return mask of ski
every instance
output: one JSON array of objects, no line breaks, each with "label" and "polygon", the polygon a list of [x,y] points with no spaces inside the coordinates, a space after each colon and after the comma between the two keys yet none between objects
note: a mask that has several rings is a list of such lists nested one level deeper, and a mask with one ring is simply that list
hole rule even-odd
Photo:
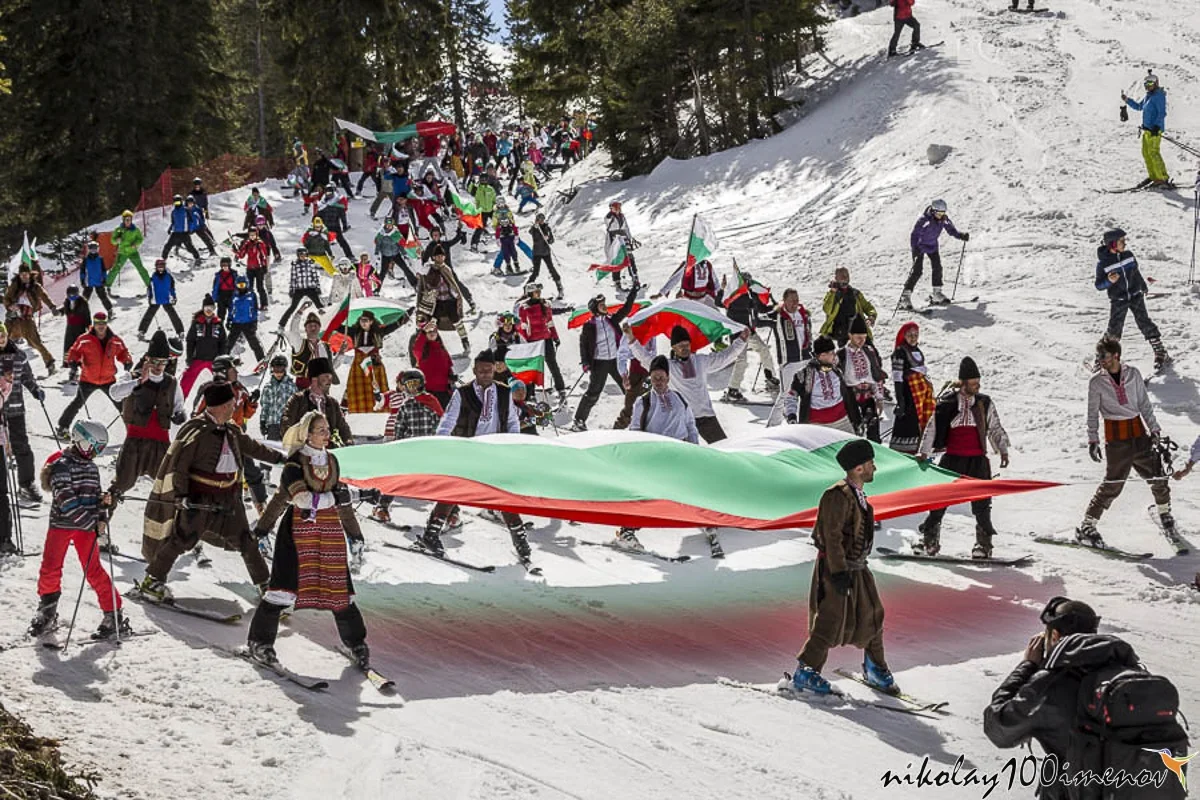
[{"label": "ski", "polygon": [[1096,552],[1107,557],[1129,561],[1142,561],[1154,557],[1152,552],[1136,553],[1109,546],[1095,547],[1083,544],[1076,541],[1046,536],[1035,536],[1034,541],[1040,543],[1068,547]]},{"label": "ski", "polygon": [[529,557],[521,557],[518,553],[518,562],[525,570],[527,574],[535,576],[543,576],[542,567],[533,565]]},{"label": "ski", "polygon": [[241,620],[243,615],[239,612],[231,614],[197,608],[185,604],[181,606],[177,600],[166,602],[156,601],[144,594],[135,587],[122,595],[129,599],[156,607],[170,610],[184,615],[226,624],[236,624]]},{"label": "ski", "polygon": [[729,400],[722,397],[717,401],[725,404],[733,406],[760,407],[770,408],[775,406],[778,401],[772,400],[753,400],[749,399],[739,400]]},{"label": "ski", "polygon": [[1168,532],[1163,525],[1156,505],[1150,504],[1147,509],[1151,519],[1159,530],[1175,550],[1177,555],[1187,555],[1190,551],[1190,546],[1186,540],[1177,532]]},{"label": "ski", "polygon": [[[811,705],[836,708],[844,704],[851,707],[872,708],[930,719],[942,718],[925,710],[854,698],[835,688],[827,695],[820,695],[809,692],[799,692],[792,689],[778,686],[771,688],[718,676],[717,683],[724,686],[752,691],[782,700],[807,702]],[[785,672],[785,678],[790,684],[791,676]]]},{"label": "ski", "polygon": [[232,655],[274,675],[311,691],[326,690],[329,686],[329,682],[323,679],[307,677],[294,672],[284,667],[280,664],[268,664],[253,658],[245,648],[230,649],[214,646],[218,650]]},{"label": "ski", "polygon": [[364,668],[360,666],[352,653],[345,645],[339,644],[336,649],[341,654],[349,660],[354,666],[360,670],[375,689],[382,693],[394,692],[395,682],[384,676],[369,665]]},{"label": "ski", "polygon": [[1007,10],[1017,13],[1045,13],[1051,10],[1047,8],[1013,8],[1011,7]]},{"label": "ski", "polygon": [[139,556],[118,551],[114,551],[110,554],[115,558],[121,558],[138,562],[145,564],[148,563],[145,559]]},{"label": "ski", "polygon": [[1138,184],[1132,187],[1116,189],[1105,189],[1099,190],[1103,193],[1108,193],[1112,194],[1119,193],[1130,193],[1143,190],[1150,186],[1152,179],[1148,178],[1142,181]]},{"label": "ski", "polygon": [[1008,558],[992,557],[979,559],[967,556],[932,555],[912,553],[904,553],[888,548],[876,546],[874,551],[884,559],[937,563],[988,565],[993,566],[1015,566],[1031,562],[1036,559],[1030,554]]},{"label": "ski", "polygon": [[444,555],[440,556],[416,544],[403,545],[384,541],[383,546],[423,555],[455,566],[486,573],[494,572],[496,568],[494,565],[481,565],[458,560]]},{"label": "ski", "polygon": [[[157,634],[159,630],[151,629],[142,631],[133,631],[117,636],[98,637],[95,633],[87,638],[75,640],[75,644],[84,645],[102,643],[107,643],[120,646],[125,640]],[[59,651],[64,650],[64,644],[54,641],[40,641],[43,648]]]},{"label": "ski", "polygon": [[949,704],[945,701],[939,702],[926,702],[904,692],[893,694],[884,691],[869,683],[863,674],[839,668],[834,670],[835,674],[859,683],[883,695],[894,698],[905,703],[911,708],[918,711],[925,711],[943,714],[949,713],[944,708]]},{"label": "ski", "polygon": [[605,547],[625,554],[637,556],[645,556],[668,562],[677,563],[682,563],[691,560],[691,556],[687,555],[670,556],[650,550],[643,549],[637,550],[623,547],[613,542],[596,542],[585,540],[576,540],[578,544],[590,546],[596,546]]},{"label": "ski", "polygon": [[8,642],[0,646],[0,652],[2,652],[23,647],[32,647],[43,646],[47,642],[53,642],[55,634],[62,628],[61,623],[55,623],[53,627],[35,636],[27,632],[19,637]]},{"label": "ski", "polygon": [[930,318],[936,310],[953,307],[952,306],[978,302],[981,297],[977,295],[962,301],[951,301],[943,303],[933,303],[932,299],[928,300],[929,304],[925,309],[913,309],[914,312]]}]

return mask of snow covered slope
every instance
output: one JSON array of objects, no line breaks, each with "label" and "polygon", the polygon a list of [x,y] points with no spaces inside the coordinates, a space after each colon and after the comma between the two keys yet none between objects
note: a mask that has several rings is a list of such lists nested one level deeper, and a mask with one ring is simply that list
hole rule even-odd
[{"label": "snow covered slope", "polygon": [[[708,158],[665,163],[649,176],[620,183],[588,182],[571,204],[549,209],[570,300],[581,304],[596,290],[585,265],[601,258],[600,220],[610,199],[619,198],[643,247],[637,254],[645,279],[657,288],[682,257],[692,214],[703,212],[724,236],[716,262],[727,271],[730,257],[776,291],[795,285],[808,308],[817,308],[834,267],[844,265],[880,310],[879,338],[886,344],[907,315],[888,320],[909,267],[907,232],[930,199],[945,197],[956,225],[971,232],[957,296],[982,298],[919,320],[935,384],[954,376],[961,355],[974,355],[1014,442],[1011,475],[1063,481],[1064,488],[996,501],[997,553],[1032,553],[1038,561],[1017,570],[874,562],[888,614],[886,647],[900,684],[913,695],[948,701],[953,715],[932,721],[865,708],[834,709],[789,702],[718,684],[718,675],[765,685],[791,666],[804,637],[812,551],[803,532],[721,534],[729,558],[711,562],[699,531],[645,531],[647,546],[695,556],[689,564],[667,564],[572,544],[570,538],[602,539],[612,531],[537,519],[531,539],[545,579],[529,579],[518,566],[479,575],[380,545],[402,535],[364,520],[369,564],[356,582],[377,666],[396,680],[406,702],[376,694],[332,650],[337,637],[328,614],[297,613],[280,638],[280,657],[294,669],[333,680],[323,695],[279,685],[207,646],[240,644],[246,631],[134,606],[135,628],[163,630],[114,650],[101,644],[60,655],[24,647],[0,653],[4,702],[43,732],[65,737],[67,756],[104,774],[101,791],[111,797],[468,798],[788,798],[979,797],[983,788],[882,788],[881,774],[956,760],[995,774],[1011,754],[994,751],[980,731],[981,709],[1037,628],[1037,612],[1051,595],[1068,594],[1094,603],[1107,630],[1127,637],[1151,669],[1173,677],[1189,716],[1199,707],[1195,593],[1185,588],[1200,559],[1174,557],[1146,518],[1146,486],[1134,482],[1102,523],[1113,544],[1156,554],[1139,566],[1033,543],[1031,532],[1064,534],[1076,524],[1102,470],[1087,459],[1083,423],[1086,371],[1081,366],[1107,322],[1107,299],[1092,288],[1094,248],[1104,227],[1119,223],[1156,287],[1150,306],[1177,364],[1151,388],[1166,433],[1187,444],[1200,429],[1200,359],[1192,343],[1197,297],[1185,287],[1194,207],[1189,193],[1106,195],[1097,190],[1132,186],[1143,174],[1133,122],[1117,122],[1118,94],[1153,66],[1170,94],[1169,131],[1200,130],[1195,87],[1200,21],[1166,0],[1053,0],[1054,15],[1017,15],[976,0],[930,0],[917,6],[926,42],[944,43],[906,60],[882,59],[891,25],[887,9],[838,22],[830,34],[835,84],[783,135]],[[171,579],[177,593],[222,608],[250,608],[253,592],[237,557],[219,552],[208,570],[183,557]],[[473,347],[483,346],[495,312],[512,307],[522,279],[487,277],[488,260],[458,249],[454,262],[487,313],[470,325]],[[19,637],[35,605],[36,558],[0,575],[0,642]],[[513,563],[506,533],[469,515],[465,531],[445,538],[452,554],[482,563]],[[293,249],[307,217],[271,183],[281,249]],[[1176,483],[1176,516],[1184,532],[1200,532],[1200,483]],[[127,273],[115,329],[132,344],[143,301]],[[942,543],[950,553],[969,550],[974,523],[961,507],[947,517]],[[138,548],[141,506],[131,501],[118,513],[116,540],[127,553]],[[212,197],[215,231],[237,227],[245,191]],[[757,430],[767,410],[717,405],[729,432]],[[181,312],[194,311],[212,278],[209,267],[180,286]],[[361,201],[351,208],[355,251],[368,247],[374,228]],[[916,518],[888,522],[877,543],[894,547],[916,531]],[[1127,360],[1148,370],[1151,353],[1128,321]],[[592,414],[592,426],[611,425],[621,398],[610,392]],[[1192,164],[1163,144],[1172,176],[1189,184]],[[390,374],[402,367],[407,330],[385,346]],[[397,521],[420,525],[427,506],[405,502],[393,508]],[[594,158],[574,169],[559,185],[607,174]],[[573,331],[561,351],[569,384],[579,375]],[[141,565],[118,558],[115,569],[124,585],[141,576]],[[857,651],[835,650],[828,668],[858,668]],[[86,591],[79,625],[90,631],[100,613]],[[80,577],[74,564],[67,567],[63,606],[68,610]],[[39,547],[45,512],[25,522],[26,538]],[[932,143],[953,148],[938,167],[925,158]],[[377,432],[383,417],[352,418],[356,431]],[[97,396],[89,411],[106,423],[115,413]],[[990,797],[1027,797],[1032,790],[1000,786]],[[959,256],[953,242],[945,250],[949,285]],[[45,321],[47,343],[61,340],[61,322]],[[159,226],[143,251],[150,259],[165,237]],[[404,300],[410,293],[393,283],[384,293]],[[35,436],[39,460],[54,445]],[[36,407],[29,426],[48,433]],[[66,404],[51,388],[50,414]]]}]

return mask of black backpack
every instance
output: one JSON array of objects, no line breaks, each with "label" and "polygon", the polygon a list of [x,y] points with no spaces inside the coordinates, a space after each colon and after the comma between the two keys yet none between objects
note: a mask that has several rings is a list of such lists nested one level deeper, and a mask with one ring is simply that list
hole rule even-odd
[{"label": "black backpack", "polygon": [[[1076,727],[1072,734],[1070,748],[1060,768],[1074,774],[1084,769],[1102,777],[1107,769],[1117,776],[1122,770],[1131,780],[1101,785],[1099,781],[1076,786],[1068,796],[1082,800],[1182,800],[1187,793],[1177,776],[1167,768],[1158,750],[1167,749],[1174,756],[1182,758],[1188,755],[1188,734],[1180,723],[1178,691],[1167,678],[1151,674],[1141,669],[1115,664],[1082,676]],[[1142,786],[1139,776],[1151,779]]]}]

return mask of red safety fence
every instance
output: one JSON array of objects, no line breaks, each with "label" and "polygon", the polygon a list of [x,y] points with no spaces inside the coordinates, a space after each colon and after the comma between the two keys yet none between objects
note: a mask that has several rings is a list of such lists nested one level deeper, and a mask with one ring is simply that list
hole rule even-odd
[{"label": "red safety fence", "polygon": [[194,178],[198,177],[203,180],[205,188],[210,195],[271,178],[285,179],[293,166],[290,158],[263,158],[225,154],[200,165],[184,168],[166,168],[152,186],[142,190],[135,212],[140,215],[140,224],[144,232],[149,230],[151,222],[154,218],[163,219],[169,215],[174,194],[185,196],[192,190]]}]

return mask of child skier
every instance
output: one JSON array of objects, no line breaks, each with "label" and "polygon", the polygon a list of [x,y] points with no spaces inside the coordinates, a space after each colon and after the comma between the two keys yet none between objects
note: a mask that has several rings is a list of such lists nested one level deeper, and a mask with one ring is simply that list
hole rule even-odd
[{"label": "child skier", "polygon": [[930,303],[940,305],[949,304],[949,299],[942,293],[943,277],[938,240],[944,229],[952,236],[965,242],[969,240],[969,233],[958,231],[947,215],[947,205],[944,200],[938,199],[933,201],[916,223],[910,236],[910,243],[913,259],[913,266],[902,293],[900,304],[901,310],[912,310],[911,295],[916,284],[922,275],[924,258],[928,255],[932,268],[932,292]]}]

